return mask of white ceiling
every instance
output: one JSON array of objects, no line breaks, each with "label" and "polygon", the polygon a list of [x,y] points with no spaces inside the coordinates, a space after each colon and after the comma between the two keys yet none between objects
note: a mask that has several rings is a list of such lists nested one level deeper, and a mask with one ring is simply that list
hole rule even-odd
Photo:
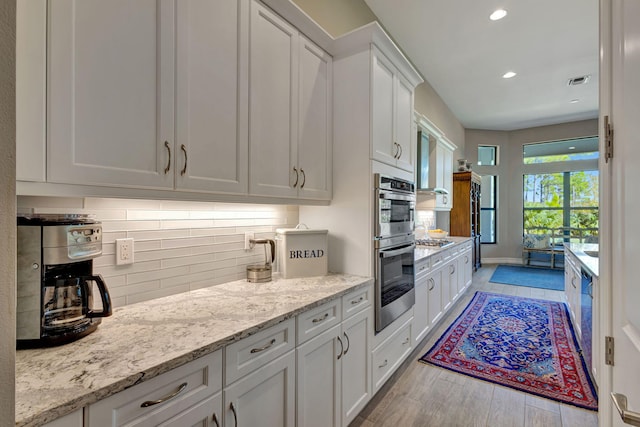
[{"label": "white ceiling", "polygon": [[[598,111],[598,0],[365,0],[385,28],[465,127],[469,129],[510,130],[596,118]],[[508,15],[500,21],[489,21],[488,16],[497,8],[507,9]],[[568,86],[568,79],[584,75],[592,76],[586,85]],[[514,71],[518,74],[509,80],[501,76],[508,71]],[[577,103],[569,102],[579,98]]]}]

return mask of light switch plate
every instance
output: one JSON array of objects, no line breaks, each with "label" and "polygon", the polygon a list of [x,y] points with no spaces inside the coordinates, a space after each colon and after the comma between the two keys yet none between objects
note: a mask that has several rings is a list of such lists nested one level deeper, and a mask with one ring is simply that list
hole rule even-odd
[{"label": "light switch plate", "polygon": [[124,238],[122,239],[116,239],[116,265],[120,265],[131,264],[134,262],[134,238]]}]

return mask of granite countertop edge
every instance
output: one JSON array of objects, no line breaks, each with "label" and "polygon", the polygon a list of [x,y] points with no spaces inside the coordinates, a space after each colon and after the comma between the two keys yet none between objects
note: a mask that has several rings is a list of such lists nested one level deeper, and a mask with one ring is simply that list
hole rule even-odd
[{"label": "granite countertop edge", "polygon": [[585,251],[599,251],[599,244],[587,243],[565,243],[564,246],[568,250],[576,257],[583,267],[585,267],[591,274],[597,278],[599,277],[599,259],[595,257],[592,257],[586,254]]},{"label": "granite countertop edge", "polygon": [[[115,310],[113,318],[105,318],[97,331],[75,342],[61,346],[43,349],[20,350],[16,351],[16,427],[39,426],[140,383],[146,381],[248,336],[372,283],[373,278],[341,274],[331,275],[300,279],[275,279],[267,284],[249,283],[244,279],[127,306]],[[208,308],[185,320],[175,316],[191,304],[204,304],[208,301],[215,305],[216,298],[222,299],[221,305]],[[173,342],[166,336],[172,332],[176,334],[191,333],[193,337],[182,336],[182,340],[193,339],[194,344],[170,349]],[[145,355],[162,349],[163,344],[169,347],[161,357],[149,360]],[[122,332],[123,342],[108,343],[118,336],[122,329],[129,331],[129,336]],[[140,334],[130,332],[136,327],[134,322],[140,322]],[[155,327],[162,329],[152,335],[143,337]],[[213,317],[219,310],[223,319],[218,322]],[[292,301],[281,303],[280,299],[293,295]],[[107,379],[99,379],[105,368]],[[193,326],[193,330],[180,324],[181,319],[185,324]],[[234,330],[229,323],[239,324]],[[229,305],[240,304],[235,310]],[[65,383],[59,387],[51,383]],[[122,368],[123,374],[114,373]],[[153,319],[146,319],[145,314]]]}]

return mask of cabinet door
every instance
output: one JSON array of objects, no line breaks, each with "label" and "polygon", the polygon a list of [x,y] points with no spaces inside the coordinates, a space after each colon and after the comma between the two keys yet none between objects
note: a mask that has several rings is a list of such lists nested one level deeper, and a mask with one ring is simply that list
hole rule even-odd
[{"label": "cabinet door", "polygon": [[412,330],[414,334],[413,337],[414,345],[418,345],[425,336],[429,326],[428,309],[427,305],[428,303],[428,286],[430,286],[429,277],[425,276],[416,280],[415,285],[414,323]]},{"label": "cabinet door", "polygon": [[301,36],[299,49],[299,104],[298,127],[298,156],[297,163],[300,175],[298,186],[299,198],[331,200],[332,187],[332,78],[332,57],[303,36]]},{"label": "cabinet door", "polygon": [[162,423],[157,424],[157,427],[184,427],[188,426],[197,427],[220,427],[222,421],[221,417],[222,407],[222,394],[218,393],[213,396],[199,403],[170,419]]},{"label": "cabinet door", "polygon": [[397,163],[398,167],[413,173],[414,172],[415,154],[414,141],[412,129],[413,125],[413,90],[409,82],[404,79],[401,74],[397,74],[395,89],[396,89],[395,104],[396,109],[395,114],[395,140],[400,146]]},{"label": "cabinet door", "polygon": [[47,179],[52,182],[166,188],[173,188],[173,167],[170,162],[170,156],[175,155],[174,148],[174,0],[114,0],[106,2],[99,0],[61,0],[49,3],[48,42],[48,74],[47,89],[48,101],[47,126],[48,136]]},{"label": "cabinet door", "polygon": [[442,300],[442,273],[443,269],[438,269],[438,270],[429,274],[428,279],[428,309],[429,325],[433,325],[441,317],[443,309]]},{"label": "cabinet door", "polygon": [[459,259],[459,271],[461,272],[460,276],[461,278],[459,281],[461,287],[460,287],[459,291],[461,292],[469,286],[471,285],[472,279],[472,270],[473,266],[472,257],[472,251],[468,249],[464,251]]},{"label": "cabinet door", "polygon": [[336,337],[340,337],[341,326],[337,325],[296,348],[297,358],[297,425],[313,427],[340,426],[340,397],[341,365],[340,360],[344,347]]},{"label": "cabinet door", "polygon": [[298,103],[297,97],[298,77],[298,34],[295,28],[255,0],[251,2],[249,77],[250,81],[249,114],[249,138],[250,150],[249,175],[250,183],[249,190],[251,194],[287,197],[295,197],[297,193],[297,185],[303,178],[296,165],[297,153],[297,142],[296,138]]},{"label": "cabinet door", "polygon": [[448,264],[447,271],[449,275],[449,301],[446,306],[450,306],[457,297],[458,295],[458,277],[459,273],[458,268],[458,262],[456,258]]},{"label": "cabinet door", "polygon": [[394,114],[394,67],[381,53],[374,49],[372,60],[372,130],[372,158],[379,161],[395,166],[396,164],[396,158],[399,149],[394,138],[393,120]]},{"label": "cabinet door", "polygon": [[190,190],[248,193],[248,138],[246,130],[248,125],[247,60],[248,38],[248,0],[192,0],[185,2],[177,2],[176,133],[175,164],[176,188]]},{"label": "cabinet door", "polygon": [[371,351],[369,332],[373,330],[372,321],[372,310],[368,308],[345,320],[342,325],[342,337],[345,347],[342,358],[342,425],[347,426],[359,413],[370,399],[372,391],[371,382],[371,371],[369,363]]},{"label": "cabinet door", "polygon": [[232,384],[224,390],[224,425],[228,427],[260,426],[265,427],[294,427],[295,420],[295,352],[291,351]]}]

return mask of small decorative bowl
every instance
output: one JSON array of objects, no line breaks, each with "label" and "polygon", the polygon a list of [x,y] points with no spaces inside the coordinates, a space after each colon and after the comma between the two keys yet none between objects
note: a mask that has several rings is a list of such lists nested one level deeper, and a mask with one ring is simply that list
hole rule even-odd
[{"label": "small decorative bowl", "polygon": [[448,232],[446,231],[442,231],[428,230],[427,233],[430,238],[435,239],[442,239],[447,237],[448,236]]}]

